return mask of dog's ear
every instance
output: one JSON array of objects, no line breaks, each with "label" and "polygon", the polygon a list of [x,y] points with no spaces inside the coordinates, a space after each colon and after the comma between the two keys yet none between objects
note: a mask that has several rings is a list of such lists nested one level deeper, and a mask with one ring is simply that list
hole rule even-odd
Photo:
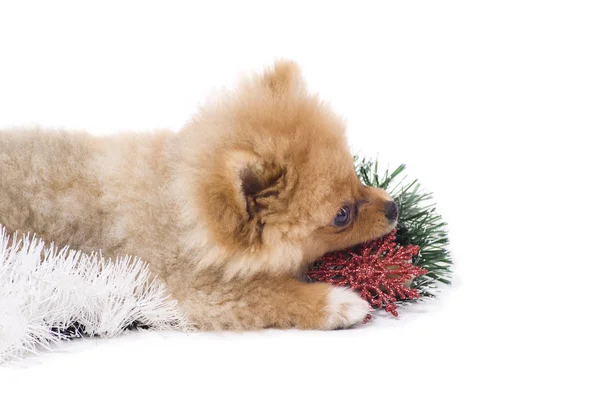
[{"label": "dog's ear", "polygon": [[251,151],[238,149],[227,151],[222,158],[225,162],[220,165],[219,169],[208,178],[203,186],[201,196],[207,213],[206,217],[211,220],[211,229],[225,241],[231,241],[232,236],[241,245],[250,245],[260,242],[263,228],[269,216],[286,207],[285,200],[289,191],[287,170],[275,162],[263,159]]},{"label": "dog's ear", "polygon": [[229,164],[238,188],[238,198],[242,199],[241,206],[242,204],[249,219],[257,217],[261,211],[273,206],[280,193],[284,190],[286,182],[286,170],[275,162],[262,159],[251,151],[232,151],[228,154]]},{"label": "dog's ear", "polygon": [[283,177],[284,171],[280,168],[273,164],[255,164],[253,165],[249,165],[240,171],[240,178],[242,190],[245,197],[252,198],[274,195],[278,181]]},{"label": "dog's ear", "polygon": [[304,88],[304,82],[298,64],[292,61],[283,60],[281,61],[277,61],[272,68],[266,70],[262,77],[262,81],[267,88],[274,93],[284,93],[293,89]]}]

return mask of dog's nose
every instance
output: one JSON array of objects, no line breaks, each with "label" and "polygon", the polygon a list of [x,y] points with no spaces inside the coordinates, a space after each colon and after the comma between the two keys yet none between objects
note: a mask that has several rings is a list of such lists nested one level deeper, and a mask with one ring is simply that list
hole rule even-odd
[{"label": "dog's nose", "polygon": [[398,216],[398,208],[397,204],[393,201],[389,201],[385,203],[384,208],[384,212],[386,217],[391,221],[396,221]]}]

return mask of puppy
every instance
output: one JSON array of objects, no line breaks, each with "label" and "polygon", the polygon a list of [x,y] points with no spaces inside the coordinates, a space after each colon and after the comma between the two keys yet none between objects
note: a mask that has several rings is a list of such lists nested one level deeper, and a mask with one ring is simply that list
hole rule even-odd
[{"label": "puppy", "polygon": [[162,279],[194,327],[207,330],[275,328],[332,329],[348,327],[363,320],[371,307],[351,290],[320,283],[309,284],[300,280],[305,267],[326,252],[341,249],[385,235],[396,226],[397,207],[385,191],[361,185],[356,175],[351,154],[346,143],[343,122],[315,96],[308,93],[295,63],[279,62],[262,74],[243,81],[235,93],[229,93],[203,108],[178,132],[158,131],[145,134],[123,134],[100,138],[81,132],[26,130],[9,130],[0,132],[0,222],[11,232],[34,232],[48,241],[87,252],[101,249],[106,256],[136,255],[149,263],[152,273]]}]

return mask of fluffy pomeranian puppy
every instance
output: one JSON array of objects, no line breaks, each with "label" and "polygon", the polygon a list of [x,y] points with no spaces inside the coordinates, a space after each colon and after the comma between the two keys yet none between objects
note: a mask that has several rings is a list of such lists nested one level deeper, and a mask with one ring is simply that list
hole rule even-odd
[{"label": "fluffy pomeranian puppy", "polygon": [[152,273],[162,279],[192,324],[199,329],[249,329],[266,328],[337,329],[361,322],[371,306],[350,290],[321,283],[307,283],[300,280],[305,267],[326,252],[341,249],[382,236],[395,228],[398,207],[384,191],[362,185],[356,176],[352,156],[346,143],[344,123],[316,96],[308,93],[295,63],[278,62],[262,74],[243,81],[235,92],[226,94],[200,109],[179,132],[158,131],[144,134],[121,134],[102,138],[79,132],[12,129],[0,132],[0,222],[11,232],[35,232],[46,240],[87,252],[101,250],[105,256],[136,255],[149,263]]}]

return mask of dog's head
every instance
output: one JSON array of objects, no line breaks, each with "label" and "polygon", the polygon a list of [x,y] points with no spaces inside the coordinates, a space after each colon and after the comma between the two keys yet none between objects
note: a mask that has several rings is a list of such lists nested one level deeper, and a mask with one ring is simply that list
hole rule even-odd
[{"label": "dog's head", "polygon": [[389,195],[382,190],[363,186],[356,175],[352,156],[346,143],[344,122],[314,95],[308,95],[296,64],[281,61],[260,76],[247,80],[236,93],[222,98],[216,103],[203,109],[184,129],[184,159],[193,178],[193,203],[204,230],[208,230],[204,242],[220,249],[219,256],[228,267],[228,274],[233,275],[264,271],[285,273],[298,271],[305,265],[327,252],[344,248],[379,237],[391,231],[396,224],[397,208]]}]

